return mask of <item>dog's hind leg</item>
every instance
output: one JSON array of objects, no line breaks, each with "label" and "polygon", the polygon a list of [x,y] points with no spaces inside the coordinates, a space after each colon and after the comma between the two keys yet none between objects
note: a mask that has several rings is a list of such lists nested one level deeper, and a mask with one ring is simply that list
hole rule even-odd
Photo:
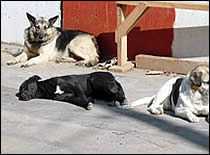
[{"label": "dog's hind leg", "polygon": [[62,56],[63,57],[56,57],[55,60],[56,63],[73,63],[77,61],[75,59],[70,57],[66,57]]},{"label": "dog's hind leg", "polygon": [[91,66],[96,65],[99,61],[98,48],[97,50],[96,43],[93,38],[95,37],[88,35],[84,35],[84,34],[76,37],[72,40],[68,47],[70,49],[71,53],[72,54],[79,58],[81,58],[80,59],[77,64],[78,65]]},{"label": "dog's hind leg", "polygon": [[[69,93],[67,92],[66,94],[66,92],[62,94],[56,95],[56,97],[54,99],[56,100],[68,102],[78,106],[83,107],[88,110],[92,109],[93,104],[92,103],[92,98],[88,98],[85,94],[85,93],[81,87],[77,82],[76,85],[75,83],[73,88],[72,85],[69,85],[70,88],[73,89],[73,92]],[[68,83],[66,86],[68,87]],[[61,88],[62,90],[62,85]]]},{"label": "dog's hind leg", "polygon": [[151,103],[152,104],[149,104],[147,109],[150,113],[158,115],[163,114],[164,112],[165,107],[170,108],[170,95],[173,89],[173,85],[176,81],[178,77],[171,79],[166,82],[158,91],[153,100]]},{"label": "dog's hind leg", "polygon": [[11,60],[7,61],[6,64],[9,65],[13,65],[18,63],[25,62],[28,60],[28,57],[26,53],[24,52],[21,53],[21,54]]},{"label": "dog's hind leg", "polygon": [[93,103],[89,102],[88,98],[86,98],[82,96],[78,96],[74,94],[70,93],[65,93],[57,95],[54,97],[54,100],[62,101],[74,104],[75,105],[82,107],[88,110],[90,110],[92,108],[92,104]]}]

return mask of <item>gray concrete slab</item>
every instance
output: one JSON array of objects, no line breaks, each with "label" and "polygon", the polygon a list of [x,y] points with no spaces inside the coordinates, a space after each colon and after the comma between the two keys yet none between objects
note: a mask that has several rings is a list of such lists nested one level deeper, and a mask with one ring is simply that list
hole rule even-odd
[{"label": "gray concrete slab", "polygon": [[[12,66],[8,66],[4,63],[13,56],[1,51],[1,144],[1,153],[84,153],[82,154],[91,153],[95,154],[114,153],[153,153],[157,154],[176,153],[190,153],[192,154],[209,153],[209,125],[202,117],[199,123],[193,124],[181,119],[166,114],[161,116],[156,116],[149,114],[146,110],[146,105],[142,105],[132,109],[125,110],[107,106],[103,101],[97,101],[92,110],[88,111],[74,105],[56,101],[36,99],[29,101],[18,101],[15,95],[21,82],[32,75],[36,74],[42,77],[43,79],[61,75],[87,73],[95,71],[91,68],[78,67],[71,64],[58,64],[50,63],[34,66],[27,68],[20,68],[19,65]],[[113,73],[122,84],[130,103],[142,97],[153,95],[165,81],[172,77],[178,75],[150,75],[152,76],[145,75],[145,70],[135,69],[127,73]]]}]

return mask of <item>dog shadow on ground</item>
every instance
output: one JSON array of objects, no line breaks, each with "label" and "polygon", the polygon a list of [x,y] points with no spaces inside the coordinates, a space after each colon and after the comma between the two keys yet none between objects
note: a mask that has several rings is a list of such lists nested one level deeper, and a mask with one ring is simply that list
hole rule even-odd
[{"label": "dog shadow on ground", "polygon": [[[185,126],[177,125],[174,123],[167,120],[164,120],[154,115],[143,113],[132,108],[125,109],[121,109],[121,108],[107,106],[106,104],[102,104],[98,102],[102,102],[100,101],[97,102],[100,104],[95,105],[98,106],[99,106],[105,109],[126,117],[130,117],[137,120],[148,124],[157,128],[158,128],[164,132],[171,133],[169,134],[174,134],[179,137],[197,145],[201,146],[203,149],[208,150],[209,150],[209,139],[208,135],[206,135],[195,130],[189,127]],[[176,117],[172,112],[168,112],[168,110],[165,114],[171,117]]]}]

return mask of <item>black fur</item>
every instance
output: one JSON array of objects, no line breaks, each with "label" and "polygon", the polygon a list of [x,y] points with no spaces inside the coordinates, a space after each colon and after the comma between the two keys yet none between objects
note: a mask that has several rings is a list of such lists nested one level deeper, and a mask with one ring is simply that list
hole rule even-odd
[{"label": "black fur", "polygon": [[76,30],[62,30],[59,28],[56,29],[60,32],[60,34],[56,41],[56,48],[60,51],[64,51],[66,48],[67,44],[71,42],[71,40],[72,40],[77,36],[81,34],[87,34],[87,33],[82,31]]},{"label": "black fur", "polygon": [[[30,100],[36,98],[49,99],[67,102],[86,108],[87,108],[88,104],[89,103],[94,101],[94,99],[100,99],[108,101],[119,101],[122,106],[126,98],[122,87],[119,82],[117,82],[112,74],[108,72],[94,72],[89,74],[73,75],[54,77],[46,80],[40,81],[40,77],[35,75],[36,76],[31,77],[22,83],[19,89],[19,92],[15,95],[21,100]],[[57,84],[64,93],[60,94],[55,94]]]},{"label": "black fur", "polygon": [[[174,83],[172,87],[172,91],[170,95],[171,102],[173,99],[173,104],[176,106],[178,100],[179,94],[179,89],[181,84],[183,80],[183,78],[178,78],[175,83]],[[172,104],[172,102],[169,103]]]}]

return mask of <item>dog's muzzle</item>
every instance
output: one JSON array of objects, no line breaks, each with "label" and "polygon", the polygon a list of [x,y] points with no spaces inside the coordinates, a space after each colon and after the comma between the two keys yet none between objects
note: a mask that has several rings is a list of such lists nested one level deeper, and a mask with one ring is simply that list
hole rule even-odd
[{"label": "dog's muzzle", "polygon": [[27,101],[31,99],[29,95],[26,93],[22,93],[22,95],[19,91],[17,94],[16,92],[16,97],[18,97],[18,99],[23,101]]}]

